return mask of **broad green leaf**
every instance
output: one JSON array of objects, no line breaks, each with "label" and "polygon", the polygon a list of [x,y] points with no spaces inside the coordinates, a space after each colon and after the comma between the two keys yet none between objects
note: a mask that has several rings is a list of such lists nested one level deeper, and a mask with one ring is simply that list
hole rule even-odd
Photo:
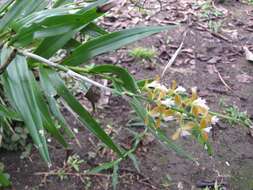
[{"label": "broad green leaf", "polygon": [[[40,109],[42,119],[44,128],[57,140],[66,148],[68,147],[68,145],[64,138],[59,131],[59,130],[56,125],[54,121],[51,116],[51,112],[49,110],[47,105],[45,101],[42,93],[37,84],[35,80],[33,80],[32,83],[34,90],[37,103]],[[32,78],[31,79],[32,81]]]},{"label": "broad green leaf", "polygon": [[16,19],[17,19],[20,14],[21,14],[23,10],[27,5],[28,3],[29,5],[29,0],[16,0],[14,5],[11,8],[4,16],[0,21],[0,33],[8,27],[11,23],[12,22]]},{"label": "broad green leaf", "polygon": [[122,156],[122,154],[119,148],[105,132],[100,126],[93,118],[89,112],[83,107],[69,91],[65,86],[58,74],[51,70],[48,70],[48,78],[49,76],[51,82],[59,95],[63,98],[72,110],[78,115],[78,119],[100,140],[106,145],[114,151],[120,156]]},{"label": "broad green leaf", "polygon": [[14,1],[15,0],[8,0],[8,1],[4,3],[0,3],[1,7],[0,10],[0,14],[7,10]]},{"label": "broad green leaf", "polygon": [[83,33],[85,35],[87,34],[93,37],[97,37],[99,36],[108,34],[108,32],[104,30],[104,29],[100,27],[93,22],[89,24],[86,27],[79,32]]},{"label": "broad green leaf", "polygon": [[80,30],[80,28],[78,28],[74,30],[70,30],[69,32],[59,36],[49,37],[42,41],[42,42],[35,51],[34,53],[43,57],[48,58],[52,56],[56,51],[60,49]]},{"label": "broad green leaf", "polygon": [[54,88],[52,84],[48,79],[46,70],[42,67],[40,67],[40,79],[42,88],[45,92],[45,96],[47,97],[48,102],[51,112],[58,121],[60,125],[64,128],[65,133],[70,137],[72,138],[76,136],[75,135],[70,128],[67,123],[63,115],[62,115],[57,102],[54,97],[58,94],[57,93]]},{"label": "broad green leaf", "polygon": [[80,11],[80,8],[66,7],[61,7],[63,8],[48,9],[36,12],[35,12],[14,22],[13,22],[11,26],[13,30],[14,30],[17,32],[23,28],[27,28],[32,26],[32,24],[37,23],[41,23],[49,19],[49,21],[55,18],[60,18],[61,16],[72,15],[72,14],[77,12]]},{"label": "broad green leaf", "polygon": [[9,187],[11,184],[8,178],[7,179],[7,174],[3,173],[0,171],[0,188],[3,187]]},{"label": "broad green leaf", "polygon": [[131,102],[130,103],[132,107],[136,112],[137,115],[144,121],[146,121],[148,118],[148,122],[147,126],[148,128],[153,134],[155,136],[159,139],[162,144],[167,145],[165,146],[173,150],[179,155],[187,158],[191,160],[194,160],[194,158],[188,153],[183,150],[180,146],[175,144],[172,140],[168,138],[164,132],[160,129],[155,127],[155,123],[152,117],[149,116],[146,110],[143,106],[141,102],[136,98],[133,98]]},{"label": "broad green leaf", "polygon": [[[107,34],[109,33],[107,32],[100,27],[98,26],[94,23],[91,23],[89,24],[83,28],[80,32],[81,33],[84,35],[88,34],[89,35],[93,37],[96,37]],[[63,47],[63,49],[65,49],[69,52],[71,52],[76,48],[81,45],[81,42],[78,41],[72,38],[72,39],[69,40]]]},{"label": "broad green leaf", "polygon": [[138,27],[130,29],[128,29],[117,32],[110,33],[96,38],[80,46],[74,51],[72,53],[67,59],[63,61],[63,64],[72,66],[76,66],[86,62],[90,59],[97,55],[117,49],[121,47],[130,43],[146,37],[159,32],[172,28],[172,26],[157,26],[155,27]]},{"label": "broad green leaf", "polygon": [[31,0],[28,2],[30,3],[26,5],[26,6],[22,11],[22,15],[21,13],[22,18],[27,16],[28,15],[32,14],[31,13],[39,11],[43,9],[47,6],[48,2],[49,1],[43,0]]},{"label": "broad green leaf", "polygon": [[105,65],[100,65],[96,66],[91,69],[90,70],[91,73],[104,73],[102,74],[106,73],[116,75],[116,77],[122,81],[122,86],[124,86],[124,88],[130,92],[134,93],[138,93],[139,91],[138,87],[135,80],[129,72],[125,69],[124,68],[113,65],[107,64],[103,64]]},{"label": "broad green leaf", "polygon": [[[99,5],[105,2],[105,0],[103,0],[93,4],[77,12],[76,14],[78,17],[78,22],[74,23],[73,23],[72,19],[71,22],[67,22],[66,19],[62,19],[62,21],[64,25],[64,27],[68,27],[69,31],[65,32],[65,34],[58,36],[49,37],[43,40],[39,47],[35,50],[35,54],[37,54],[43,57],[48,58],[49,58],[60,49],[64,47],[72,38],[78,32],[87,26],[89,26],[89,22],[90,23],[97,18],[103,15],[103,13],[97,12],[97,5]],[[95,28],[94,24],[91,27]],[[54,34],[57,34],[57,30],[56,33]],[[53,33],[53,31],[50,32]]]},{"label": "broad green leaf", "polygon": [[[40,109],[38,103],[36,99],[35,90],[32,83],[33,79],[31,73],[29,72],[25,58],[23,56],[17,55],[5,72],[2,77],[4,89],[10,103],[15,110],[19,113],[28,129],[31,136],[43,159],[50,165],[50,160],[46,140],[44,135],[43,122],[41,115]],[[1,63],[3,63],[10,53],[10,50],[4,47],[1,53]]]}]

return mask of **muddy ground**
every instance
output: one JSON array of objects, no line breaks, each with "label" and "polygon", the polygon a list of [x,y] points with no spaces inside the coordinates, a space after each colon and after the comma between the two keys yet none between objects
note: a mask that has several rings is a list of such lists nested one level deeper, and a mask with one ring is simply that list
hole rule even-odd
[{"label": "muddy ground", "polygon": [[[186,36],[183,47],[179,55],[165,76],[164,83],[169,85],[173,79],[188,89],[193,86],[197,86],[200,90],[200,95],[205,98],[212,109],[216,111],[222,111],[219,103],[238,106],[241,111],[246,111],[253,118],[253,64],[245,60],[243,45],[253,50],[253,6],[241,1],[228,0],[223,4],[214,3],[214,7],[208,17],[203,17],[208,11],[199,5],[205,1],[177,0],[163,0],[161,8],[157,2],[146,1],[146,10],[140,10],[127,2],[123,3],[99,22],[111,31],[138,25],[155,25],[180,23],[181,25],[172,30],[150,37],[112,53],[100,56],[90,62],[99,63],[108,63],[121,65],[128,69],[137,79],[150,78],[160,75],[162,70],[181,43],[185,32]],[[210,140],[214,150],[213,156],[209,156],[196,142],[188,139],[177,140],[180,144],[198,160],[199,165],[178,156],[172,151],[165,148],[156,141],[150,140],[139,147],[136,153],[139,163],[141,174],[136,171],[132,163],[128,160],[123,162],[120,167],[120,181],[118,186],[120,190],[182,189],[186,190],[197,189],[197,184],[206,180],[210,182],[217,181],[224,183],[223,189],[236,190],[253,190],[253,138],[249,133],[248,129],[238,126],[232,126],[227,123],[221,122],[213,131]],[[58,176],[51,176],[35,175],[39,172],[48,172],[48,169],[40,159],[37,152],[33,151],[29,159],[19,160],[19,153],[0,153],[1,159],[4,163],[13,183],[13,189],[18,190],[28,189],[33,190],[37,189],[46,190],[81,190],[86,189],[97,190],[112,189],[109,175],[111,171],[105,172],[103,176],[94,176],[84,177],[83,183],[78,176],[71,176],[61,181]],[[111,160],[112,156],[111,152],[104,152],[97,148],[98,141],[74,119],[72,115],[64,109],[63,111],[72,127],[79,129],[78,138],[81,143],[82,147],[78,147],[75,142],[72,142],[72,153],[78,154],[85,162],[81,167],[82,169],[91,168],[102,162]],[[128,144],[130,134],[126,129],[126,125],[131,116],[129,106],[122,99],[115,97],[110,97],[109,104],[98,110],[97,116],[104,126],[109,125],[116,129],[119,134],[117,139],[122,144]],[[129,56],[129,51],[135,47],[153,48],[157,52],[155,58],[144,63],[139,60]],[[53,141],[50,146],[50,150],[54,169],[62,166],[67,153]],[[215,16],[216,11],[223,13]]]}]

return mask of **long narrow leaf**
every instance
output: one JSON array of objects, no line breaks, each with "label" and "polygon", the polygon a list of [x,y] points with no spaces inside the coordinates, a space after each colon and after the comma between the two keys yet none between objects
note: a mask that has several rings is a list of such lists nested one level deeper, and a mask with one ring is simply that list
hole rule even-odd
[{"label": "long narrow leaf", "polygon": [[[24,57],[17,55],[9,66],[6,71],[2,77],[4,88],[6,94],[10,103],[21,116],[24,122],[28,129],[31,136],[43,159],[50,165],[50,160],[46,140],[44,134],[43,124],[41,116],[40,110],[36,101],[35,93],[33,87],[31,83],[32,79],[31,78],[31,74],[28,69],[26,61]],[[10,50],[6,48],[3,48],[1,54],[1,63],[3,63],[10,53]]]},{"label": "long narrow leaf", "polygon": [[[66,19],[62,19],[64,26],[65,27],[69,27],[69,31],[65,32],[65,34],[58,36],[49,37],[43,40],[43,41],[40,45],[35,51],[35,53],[43,57],[48,58],[52,56],[55,52],[64,46],[67,42],[71,40],[71,39],[76,33],[84,28],[95,19],[103,15],[103,13],[97,12],[97,8],[96,7],[98,3],[95,4],[88,7],[90,8],[85,8],[81,10],[82,14],[80,16],[80,12],[77,12],[78,18],[78,22],[73,23],[72,18],[70,21],[72,22],[67,22]],[[100,4],[104,3],[104,0],[99,3]],[[56,34],[58,33],[53,33]]]},{"label": "long narrow leaf", "polygon": [[41,67],[40,70],[40,77],[42,89],[45,91],[45,94],[47,98],[50,109],[55,118],[57,119],[60,124],[64,129],[65,133],[70,137],[72,138],[76,136],[75,135],[70,128],[67,123],[60,110],[59,109],[57,102],[54,97],[58,94],[57,93],[54,88],[52,84],[48,79],[47,74],[45,68]]},{"label": "long narrow leaf", "polygon": [[63,64],[67,65],[76,66],[86,62],[87,61],[97,55],[114,50],[130,43],[146,37],[159,32],[172,28],[172,26],[158,26],[156,27],[138,27],[130,29],[123,30],[118,32],[115,32],[101,36],[92,40],[91,40],[77,48],[63,63]]},{"label": "long narrow leaf", "polygon": [[96,66],[91,69],[90,68],[90,72],[95,73],[109,73],[117,76],[122,82],[122,84],[125,88],[127,90],[133,93],[138,93],[139,89],[138,90],[138,86],[131,74],[125,69],[121,67],[115,66],[116,65],[103,64],[105,65],[100,65]]},{"label": "long narrow leaf", "polygon": [[53,7],[55,8],[60,6],[66,3],[69,3],[74,1],[72,0],[57,0],[54,5]]},{"label": "long narrow leaf", "polygon": [[7,10],[14,1],[15,0],[9,0],[6,2],[1,4],[0,13],[0,14]]},{"label": "long narrow leaf", "polygon": [[65,100],[70,107],[78,116],[80,121],[99,139],[110,148],[114,151],[120,156],[122,156],[122,154],[119,148],[105,132],[100,126],[93,118],[90,114],[76,99],[69,91],[65,86],[58,74],[51,70],[48,70],[48,78],[49,76],[51,82],[55,88],[58,94],[59,95]]},{"label": "long narrow leaf", "polygon": [[118,171],[119,169],[119,164],[115,164],[113,168],[112,180],[112,184],[113,190],[116,190],[117,188],[118,181],[119,175]]},{"label": "long narrow leaf", "polygon": [[[25,17],[35,11],[37,11],[43,9],[47,4],[48,3],[44,0],[16,0],[14,4],[11,8],[4,16],[0,21],[0,32],[4,30],[10,25],[14,22],[20,17]],[[4,11],[12,2],[13,1],[8,1],[6,7],[2,7]]]}]

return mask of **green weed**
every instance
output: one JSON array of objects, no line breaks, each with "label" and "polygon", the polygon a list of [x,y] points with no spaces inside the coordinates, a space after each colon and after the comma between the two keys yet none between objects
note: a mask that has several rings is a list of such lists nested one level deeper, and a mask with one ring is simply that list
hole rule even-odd
[{"label": "green weed", "polygon": [[153,49],[144,48],[140,47],[138,47],[133,49],[132,49],[129,54],[133,57],[136,58],[140,59],[149,60],[153,59],[156,55],[156,51]]}]

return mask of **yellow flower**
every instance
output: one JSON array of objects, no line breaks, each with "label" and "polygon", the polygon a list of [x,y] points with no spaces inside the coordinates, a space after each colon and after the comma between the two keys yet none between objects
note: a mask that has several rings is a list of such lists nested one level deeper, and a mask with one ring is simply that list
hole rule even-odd
[{"label": "yellow flower", "polygon": [[194,87],[191,89],[192,93],[191,100],[193,101],[197,99],[198,98],[197,91],[197,87]]},{"label": "yellow flower", "polygon": [[147,83],[147,88],[149,88],[159,90],[164,92],[168,92],[168,88],[160,83],[159,81],[154,81],[152,82],[148,84]]},{"label": "yellow flower", "polygon": [[191,111],[193,115],[197,117],[201,114],[203,115],[207,115],[208,113],[209,108],[206,104],[206,100],[205,100],[201,98],[198,98],[192,102],[192,111]]},{"label": "yellow flower", "polygon": [[178,128],[176,131],[172,136],[173,141],[174,140],[177,140],[180,136],[182,137],[191,135],[191,132],[190,132],[195,125],[195,123],[193,122],[189,122],[187,123],[182,127]]}]

